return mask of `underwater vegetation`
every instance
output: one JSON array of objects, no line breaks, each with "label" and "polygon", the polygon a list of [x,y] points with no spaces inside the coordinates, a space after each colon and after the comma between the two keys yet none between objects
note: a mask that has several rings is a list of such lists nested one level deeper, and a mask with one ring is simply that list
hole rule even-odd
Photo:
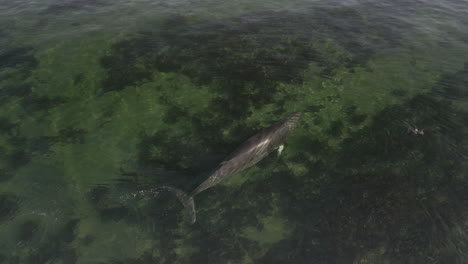
[{"label": "underwater vegetation", "polygon": [[61,0],[57,0],[59,1],[54,1],[55,3],[50,4],[43,12],[44,15],[58,14],[62,14],[65,12],[79,11],[85,9],[89,9],[99,7],[101,7],[109,4],[110,3],[106,0],[67,0],[65,1]]},{"label": "underwater vegetation", "polygon": [[[364,64],[377,50],[381,51],[396,46],[400,39],[400,34],[388,26],[381,25],[376,18],[368,17],[350,9],[328,9],[324,8],[302,13],[274,12],[254,13],[241,17],[197,23],[188,23],[184,17],[178,16],[167,19],[158,32],[142,32],[136,37],[115,44],[109,55],[102,59],[102,66],[108,70],[109,77],[104,82],[104,91],[119,90],[151,76],[151,71],[156,70],[167,72],[179,71],[202,83],[210,83],[218,79],[222,80],[236,92],[241,92],[242,86],[248,83],[267,86],[275,81],[290,82],[301,81],[301,74],[309,65],[313,61],[324,67],[323,73],[332,74],[332,70],[341,67],[351,67],[357,64]],[[369,36],[372,40],[360,41],[362,36]],[[330,19],[340,15],[340,20]],[[396,20],[397,26],[408,26],[400,24]]]},{"label": "underwater vegetation", "polygon": [[66,128],[59,131],[56,135],[46,136],[41,136],[30,138],[22,137],[18,135],[18,124],[14,124],[4,118],[0,118],[0,131],[3,136],[3,140],[0,145],[0,150],[2,150],[2,158],[0,161],[0,182],[8,180],[14,177],[16,170],[29,163],[32,157],[43,154],[47,154],[52,146],[55,144],[79,144],[83,143],[86,131],[80,129],[70,128]]},{"label": "underwater vegetation", "polygon": [[[42,44],[43,50],[25,46],[2,50],[0,54],[0,182],[0,237],[0,262],[11,263],[369,263],[465,263],[467,259],[466,210],[468,185],[466,179],[466,87],[468,83],[468,63],[462,66],[466,50],[443,38],[414,33],[408,19],[399,19],[381,11],[377,4],[353,7],[316,7],[299,11],[264,11],[204,20],[196,16],[174,16],[145,21],[145,30],[127,35],[126,31],[83,34],[73,39]],[[198,222],[188,226],[182,206],[172,194],[154,190],[165,184],[190,191],[209,175],[219,162],[248,137],[294,111],[303,111],[304,118],[290,137],[282,156],[270,155],[255,166],[197,196]],[[68,14],[90,10],[109,1],[54,1],[42,14]],[[398,14],[405,18],[414,16],[415,4]],[[83,23],[67,20],[66,27]]]},{"label": "underwater vegetation", "polygon": [[[468,213],[462,208],[467,201],[465,194],[468,189],[466,178],[466,112],[456,107],[446,98],[451,96],[451,88],[440,98],[444,86],[436,85],[430,95],[420,95],[404,104],[387,108],[373,118],[372,124],[344,141],[341,150],[328,157],[324,155],[316,164],[306,165],[311,168],[317,168],[320,173],[313,176],[321,187],[318,195],[311,185],[295,185],[293,194],[284,197],[285,205],[298,204],[300,206],[285,206],[283,212],[289,215],[288,219],[302,219],[292,238],[278,243],[263,257],[261,263],[308,263],[312,258],[318,263],[348,263],[351,258],[358,263],[369,261],[377,263],[434,263],[463,263],[467,258],[465,252],[467,240],[464,224]],[[406,122],[425,130],[424,135],[417,135],[407,129]],[[444,79],[458,80],[462,71]]]},{"label": "underwater vegetation", "polygon": [[[27,113],[46,111],[51,109],[66,102],[65,98],[51,97],[44,95],[33,94],[33,87],[37,88],[38,83],[30,79],[34,71],[39,68],[39,61],[36,57],[36,50],[28,46],[20,47],[8,48],[0,53],[0,103],[6,107],[10,103],[19,103]],[[15,129],[11,126],[8,131],[5,131],[12,141],[19,146],[24,146],[25,144]],[[11,116],[4,116],[0,122],[9,122],[8,120]],[[23,159],[18,158],[19,162]]]},{"label": "underwater vegetation", "polygon": [[[40,263],[47,263],[51,261],[60,261],[63,263],[76,263],[77,257],[73,248],[68,245],[73,241],[75,237],[74,232],[79,221],[75,219],[72,219],[63,226],[58,228],[56,233],[48,237],[42,239],[47,239],[47,242],[36,244],[24,244],[20,246],[27,253],[27,257],[23,259],[17,258],[17,261],[21,261],[21,263],[33,264]],[[38,228],[40,224],[36,222],[27,221],[21,225],[18,234],[19,238],[23,243],[34,238],[35,233],[38,233]]]},{"label": "underwater vegetation", "polygon": [[37,231],[39,227],[39,223],[36,221],[30,220],[28,220],[21,224],[18,233],[19,240],[24,241],[28,241],[32,239]]},{"label": "underwater vegetation", "polygon": [[468,89],[465,88],[468,87],[468,61],[464,66],[463,70],[460,71],[455,74],[442,77],[440,81],[439,80],[439,85],[435,88],[433,92],[440,95],[452,100],[462,100],[468,98]]},{"label": "underwater vegetation", "polygon": [[[154,72],[178,73],[189,77],[192,82],[201,85],[211,85],[210,93],[212,97],[207,108],[196,114],[190,113],[188,108],[175,103],[170,94],[160,95],[159,102],[169,107],[165,113],[164,121],[169,124],[191,123],[192,130],[172,131],[160,130],[152,135],[144,135],[140,157],[141,165],[190,170],[202,162],[193,153],[201,151],[205,153],[213,153],[222,149],[223,153],[217,153],[221,158],[239,142],[255,132],[254,128],[239,125],[232,129],[232,134],[237,136],[229,142],[219,136],[220,127],[232,126],[233,120],[241,120],[249,115],[252,111],[270,103],[283,104],[273,99],[278,91],[278,85],[282,83],[301,84],[304,72],[313,62],[320,70],[319,74],[330,80],[335,73],[341,71],[353,71],[353,67],[363,66],[375,52],[389,49],[398,45],[401,34],[384,24],[377,26],[379,20],[375,17],[363,15],[353,10],[324,8],[308,10],[303,13],[283,12],[270,12],[254,13],[240,17],[192,23],[182,16],[171,17],[164,21],[157,31],[140,32],[134,37],[115,43],[101,60],[101,66],[107,71],[101,87],[104,92],[119,91],[155,81]],[[359,113],[353,122],[357,124],[366,118]],[[273,110],[277,114],[282,114],[285,110],[280,107]],[[198,135],[200,131],[213,136],[209,138]],[[341,16],[340,20],[330,20],[330,16]],[[404,26],[399,22],[394,20],[393,26]],[[153,152],[153,145],[158,145],[157,152]],[[339,129],[331,128],[334,133],[339,133]],[[153,89],[160,91],[156,84]],[[200,145],[207,148],[200,150]]]},{"label": "underwater vegetation", "polygon": [[19,207],[18,200],[18,198],[13,195],[5,194],[1,194],[0,197],[0,221],[2,221],[6,220],[11,217],[15,214]]},{"label": "underwater vegetation", "polygon": [[38,62],[34,55],[34,49],[30,47],[16,47],[14,48],[10,48],[0,52],[0,76],[2,80],[8,79],[14,77],[20,83],[30,75],[32,70],[38,66]]},{"label": "underwater vegetation", "polygon": [[[320,74],[332,78],[335,72],[343,68],[350,71],[353,66],[362,65],[378,50],[382,51],[396,46],[400,38],[399,33],[376,19],[348,9],[331,9],[323,8],[302,13],[284,12],[271,12],[255,13],[240,17],[196,23],[189,23],[184,17],[176,16],[167,19],[157,32],[142,32],[135,37],[116,43],[101,60],[101,64],[107,70],[107,75],[102,84],[103,92],[116,91],[151,80],[154,71],[167,72],[178,72],[190,77],[192,81],[202,84],[217,84],[217,97],[211,107],[211,111],[224,111],[227,120],[246,116],[246,111],[252,104],[256,107],[269,103],[277,90],[278,83],[300,83],[305,69],[313,62],[323,68]],[[329,19],[340,15],[340,20]],[[395,21],[395,27],[403,25]]]},{"label": "underwater vegetation", "polygon": [[[261,169],[267,171],[267,180],[259,175],[233,187],[219,186],[198,197],[202,215],[189,233],[179,233],[187,228],[173,222],[183,221],[181,211],[175,210],[178,202],[169,195],[161,195],[150,208],[159,208],[154,214],[154,219],[162,229],[157,232],[165,249],[158,259],[161,263],[166,262],[214,263],[252,261],[256,263],[309,263],[311,259],[319,263],[341,263],[373,261],[377,263],[401,263],[409,260],[413,263],[424,263],[438,261],[442,263],[462,263],[468,257],[462,253],[466,248],[467,238],[464,234],[464,223],[468,216],[462,205],[467,203],[464,193],[468,191],[465,172],[466,168],[466,112],[454,102],[452,92],[463,88],[466,68],[449,76],[444,76],[431,88],[429,93],[416,96],[404,103],[386,107],[359,131],[354,132],[342,141],[339,148],[329,148],[327,143],[310,137],[307,133],[299,133],[291,141],[300,143],[284,159],[277,160],[271,157],[260,163],[255,173],[262,175]],[[257,230],[268,229],[269,222],[264,223],[260,220],[273,211],[285,218],[291,230],[281,240],[266,247],[245,234],[246,226],[252,226]],[[358,113],[355,106],[349,106],[344,109],[344,121],[333,121],[326,133],[331,137],[339,137],[344,122],[360,124],[368,117]],[[189,247],[187,253],[179,253],[180,240]],[[414,128],[424,129],[424,134],[414,134]],[[295,174],[298,168],[306,168],[304,173]],[[165,157],[169,165],[173,162],[170,155]],[[165,160],[159,160],[158,166],[164,166]],[[135,181],[146,182],[144,177]],[[221,202],[222,206],[209,206]],[[161,141],[154,145],[165,145]],[[145,141],[144,146],[153,144]],[[457,88],[446,84],[456,84]]]},{"label": "underwater vegetation", "polygon": [[22,84],[14,85],[5,85],[1,90],[0,102],[4,103],[11,99],[11,96],[24,97],[30,94],[32,85],[29,83],[20,83]]},{"label": "underwater vegetation", "polygon": [[14,177],[14,172],[20,167],[28,163],[30,159],[30,154],[25,150],[26,145],[23,139],[14,134],[15,129],[16,125],[3,117],[0,121],[0,131],[3,137],[0,147],[1,152],[2,150],[2,158],[0,161],[0,181],[6,181]]},{"label": "underwater vegetation", "polygon": [[60,98],[50,98],[46,96],[31,96],[24,98],[21,102],[22,107],[28,112],[42,111],[46,111],[66,102],[66,99]]},{"label": "underwater vegetation", "polygon": [[[306,125],[325,126],[322,137],[314,137],[305,126],[292,141],[293,152],[278,161],[269,158],[257,166],[268,172],[268,182],[261,177],[249,179],[231,188],[220,186],[197,198],[203,214],[194,228],[184,227],[179,203],[168,194],[162,194],[147,208],[153,208],[149,216],[160,228],[153,233],[159,242],[157,262],[223,263],[230,262],[285,263],[308,263],[312,259],[320,263],[338,263],[353,260],[398,263],[410,259],[422,264],[435,258],[441,262],[462,259],[457,252],[463,248],[464,238],[456,231],[465,216],[456,215],[463,208],[447,206],[452,200],[462,204],[462,194],[466,189],[458,175],[462,175],[464,120],[445,92],[437,95],[440,86],[435,86],[430,94],[417,96],[408,101],[409,91],[396,86],[389,95],[401,99],[401,104],[388,106],[374,116],[364,113],[357,104],[344,105],[342,117],[331,120],[320,111],[340,100],[341,96],[330,91],[323,105],[308,105],[314,120]],[[377,18],[350,10],[324,9],[304,13],[268,12],[206,22],[190,22],[178,16],[166,20],[159,31],[146,31],[113,45],[100,61],[107,74],[102,83],[103,95],[141,88],[147,83],[157,82],[154,72],[182,74],[200,86],[208,85],[215,95],[207,107],[194,114],[157,85],[153,87],[160,95],[157,100],[167,106],[162,121],[173,129],[160,128],[155,133],[142,134],[138,148],[138,166],[159,168],[158,180],[143,176],[133,178],[133,183],[146,186],[148,182],[170,184],[189,190],[208,168],[235,147],[235,143],[259,130],[259,123],[242,124],[240,120],[250,116],[254,110],[273,104],[270,111],[278,115],[284,113],[287,101],[298,98],[281,98],[282,84],[298,85],[304,81],[304,73],[312,64],[317,66],[321,78],[332,82],[344,72],[353,74],[355,70],[373,71],[367,64],[375,54],[398,47],[401,38],[400,31],[379,24]],[[273,210],[276,218],[284,219],[290,230],[277,240],[266,245],[245,235],[248,228],[267,233],[272,224],[261,220],[271,215]],[[444,76],[440,82],[450,82],[451,89],[463,89],[465,75],[464,70],[453,75]],[[237,136],[228,138],[219,135],[219,128],[230,127]],[[200,166],[200,155],[216,153]],[[424,135],[412,134],[413,125],[425,131]],[[343,17],[341,21],[330,20],[331,15]],[[395,20],[395,27],[409,26]],[[338,142],[336,146],[330,146],[330,137]],[[431,227],[422,233],[420,225]],[[349,125],[360,129],[349,130]],[[446,241],[459,241],[451,245]],[[456,186],[457,192],[449,191]],[[279,225],[280,230],[289,229]]]},{"label": "underwater vegetation", "polygon": [[38,62],[35,58],[33,53],[33,49],[29,47],[18,47],[14,48],[10,48],[2,52],[0,58],[1,60],[0,69],[17,66],[20,65],[19,69],[23,66],[28,70],[37,66]]}]

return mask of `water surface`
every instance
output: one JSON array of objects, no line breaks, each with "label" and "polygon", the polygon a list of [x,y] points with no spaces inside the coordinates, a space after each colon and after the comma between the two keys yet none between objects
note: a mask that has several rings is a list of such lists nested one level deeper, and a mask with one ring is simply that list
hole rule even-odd
[{"label": "water surface", "polygon": [[[257,1],[146,1],[74,0],[12,1],[0,0],[0,263],[468,263],[467,99],[468,83],[468,5],[461,0],[425,1]],[[193,226],[188,223],[182,206],[173,195],[153,190],[165,184],[190,192],[216,168],[219,162],[249,136],[296,111],[304,112],[297,129],[291,134],[281,157],[274,155],[195,197],[199,220]]]}]

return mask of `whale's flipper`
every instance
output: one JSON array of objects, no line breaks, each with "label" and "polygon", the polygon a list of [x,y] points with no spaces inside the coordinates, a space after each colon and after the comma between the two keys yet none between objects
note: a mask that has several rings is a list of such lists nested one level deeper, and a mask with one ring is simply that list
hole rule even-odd
[{"label": "whale's flipper", "polygon": [[279,157],[284,149],[284,144],[281,144],[277,149],[278,153],[277,151],[278,154],[278,158]]},{"label": "whale's flipper", "polygon": [[187,210],[191,225],[192,224],[196,222],[196,213],[195,209],[194,200],[192,196],[190,196],[181,190],[173,187],[165,186],[161,188],[167,190],[176,195],[179,200]]}]

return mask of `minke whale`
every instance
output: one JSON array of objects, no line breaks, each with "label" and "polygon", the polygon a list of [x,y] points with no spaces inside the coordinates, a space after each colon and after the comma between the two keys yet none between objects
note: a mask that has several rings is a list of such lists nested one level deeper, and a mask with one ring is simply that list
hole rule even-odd
[{"label": "minke whale", "polygon": [[233,175],[254,165],[260,161],[273,151],[278,149],[278,156],[284,148],[283,143],[290,132],[295,128],[302,113],[297,112],[265,129],[251,137],[241,145],[221,162],[218,168],[204,181],[189,194],[182,191],[177,188],[166,186],[160,188],[165,189],[175,194],[187,210],[191,224],[196,223],[196,214],[194,200],[194,196],[205,190],[214,186],[223,180]]}]

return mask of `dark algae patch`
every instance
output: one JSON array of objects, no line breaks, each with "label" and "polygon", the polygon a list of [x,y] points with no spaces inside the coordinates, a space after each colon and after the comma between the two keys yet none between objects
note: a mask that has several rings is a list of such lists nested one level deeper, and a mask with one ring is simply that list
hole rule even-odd
[{"label": "dark algae patch", "polygon": [[0,53],[0,70],[4,70],[7,68],[16,68],[18,72],[22,76],[30,74],[30,71],[38,66],[38,62],[34,55],[34,49],[30,47],[14,47],[16,48],[11,48],[4,51]]},{"label": "dark algae patch", "polygon": [[344,111],[346,118],[346,119],[349,123],[353,125],[357,125],[362,124],[365,120],[367,116],[365,114],[361,114],[357,113],[357,108],[355,105],[352,105],[345,107]]},{"label": "dark algae patch", "polygon": [[104,0],[68,0],[64,1],[60,0],[56,0],[43,11],[43,14],[48,15],[52,15],[56,14],[59,15],[65,13],[69,13],[75,11],[90,10],[97,7],[108,5],[110,1]]},{"label": "dark algae patch", "polygon": [[21,104],[25,110],[29,112],[40,111],[46,111],[53,108],[65,103],[67,100],[63,98],[58,97],[52,98],[45,96],[40,96],[32,95],[28,97],[27,97],[23,100],[22,100]]},{"label": "dark algae patch", "polygon": [[37,221],[32,220],[28,220],[21,224],[18,230],[18,236],[19,240],[24,241],[28,241],[32,239],[39,228],[40,223]]},{"label": "dark algae patch", "polygon": [[[121,89],[152,78],[153,71],[178,72],[185,74],[197,82],[204,84],[216,82],[222,86],[219,92],[232,101],[236,94],[241,99],[239,108],[246,105],[245,101],[264,103],[275,93],[277,82],[301,82],[303,71],[313,62],[324,68],[322,74],[333,75],[336,69],[342,67],[349,68],[366,62],[375,51],[393,47],[398,43],[399,34],[384,25],[377,27],[375,18],[365,18],[354,10],[324,8],[303,13],[281,12],[272,12],[256,13],[237,18],[196,23],[189,23],[184,17],[176,16],[167,20],[158,32],[142,32],[136,37],[115,44],[106,56],[101,59],[101,64],[107,71],[107,76],[103,83],[103,92]],[[364,36],[368,36],[371,41],[359,42]],[[340,20],[329,19],[340,15]],[[226,104],[228,99],[224,99],[222,103]]]},{"label": "dark algae patch", "polygon": [[138,81],[142,81],[150,79],[154,70],[154,66],[144,61],[149,59],[147,56],[156,53],[159,47],[158,43],[154,40],[152,35],[148,33],[142,33],[141,35],[133,39],[123,41],[113,45],[110,54],[101,59],[101,64],[103,68],[107,69],[107,75],[103,83],[103,90],[104,92],[121,90],[128,86],[136,84]]},{"label": "dark algae patch", "polygon": [[4,49],[0,49],[0,103],[4,104],[8,102],[13,98],[17,97],[22,98],[27,97],[31,92],[32,84],[26,80],[31,75],[32,71],[38,67],[39,63],[35,56],[35,52],[34,48],[25,46],[27,47],[17,47]]},{"label": "dark algae patch", "polygon": [[4,145],[5,149],[3,154],[5,159],[2,161],[2,165],[5,171],[14,171],[28,163],[30,161],[31,155],[27,149],[27,145],[25,139],[15,135],[7,137],[8,143]]},{"label": "dark algae patch", "polygon": [[52,261],[63,261],[63,263],[76,263],[77,256],[73,249],[70,248],[69,245],[73,240],[76,227],[78,220],[71,220],[63,226],[59,228],[57,233],[50,236],[48,239],[49,242],[42,243],[36,246],[32,246],[29,250],[24,263],[32,264],[39,263],[48,263]]},{"label": "dark algae patch", "polygon": [[14,174],[10,171],[2,169],[1,171],[0,169],[0,183],[3,182],[5,182],[9,180],[14,177]]},{"label": "dark algae patch", "polygon": [[4,140],[0,146],[0,150],[3,152],[0,164],[0,182],[12,179],[18,169],[28,164],[36,155],[47,154],[51,152],[51,147],[56,144],[82,144],[84,141],[84,135],[87,133],[84,130],[70,127],[59,130],[57,134],[52,136],[40,136],[29,138],[30,139],[19,136],[17,132],[18,124],[15,124],[6,119],[0,119],[0,130],[3,136]]},{"label": "dark algae patch", "polygon": [[456,100],[466,98],[468,97],[468,62],[466,62],[463,69],[455,74],[443,76],[435,88],[433,92],[439,94],[448,98],[448,99],[452,99]]},{"label": "dark algae patch", "polygon": [[3,221],[11,218],[15,216],[16,213],[19,208],[18,199],[16,196],[7,194],[0,194],[0,221]]},{"label": "dark algae patch", "polygon": [[62,263],[76,263],[77,259],[77,255],[75,251],[70,245],[76,237],[77,226],[80,220],[74,219],[67,220],[65,223],[56,224],[53,229],[53,232],[48,232],[47,227],[50,223],[40,217],[23,221],[17,228],[16,233],[18,240],[17,247],[20,251],[16,250],[10,252],[8,260],[12,263],[26,263],[30,264],[55,262],[58,261]]},{"label": "dark algae patch", "polygon": [[71,128],[66,128],[58,131],[57,135],[53,136],[45,136],[35,137],[27,140],[27,146],[29,150],[33,153],[48,153],[51,147],[55,144],[84,144],[84,136],[86,135],[86,131],[82,129],[73,128],[69,127]]},{"label": "dark algae patch", "polygon": [[6,85],[0,89],[0,102],[4,103],[8,101],[11,97],[11,96],[24,97],[30,94],[32,85],[29,83],[20,83],[18,84],[10,85]]}]

